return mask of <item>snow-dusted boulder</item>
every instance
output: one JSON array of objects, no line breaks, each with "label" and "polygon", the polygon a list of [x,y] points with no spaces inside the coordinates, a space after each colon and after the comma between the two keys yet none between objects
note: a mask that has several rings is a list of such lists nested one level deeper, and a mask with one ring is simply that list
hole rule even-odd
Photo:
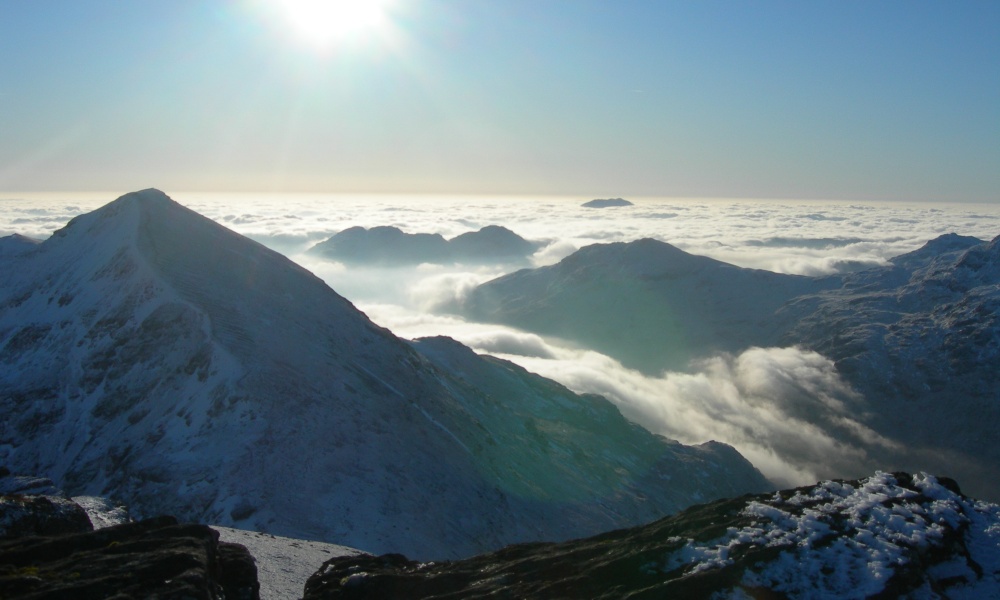
[{"label": "snow-dusted boulder", "polygon": [[0,495],[0,540],[32,535],[54,535],[92,530],[92,525],[84,509],[71,500],[59,496],[27,495]]}]

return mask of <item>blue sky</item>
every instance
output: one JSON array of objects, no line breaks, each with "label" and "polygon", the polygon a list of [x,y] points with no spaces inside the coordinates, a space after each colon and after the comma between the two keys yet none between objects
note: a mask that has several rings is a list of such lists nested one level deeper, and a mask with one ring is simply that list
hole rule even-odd
[{"label": "blue sky", "polygon": [[386,0],[382,21],[345,37],[315,44],[283,14],[279,0],[205,1],[0,0],[0,191],[127,190],[155,186],[165,190],[479,193],[919,200],[1000,201],[1000,6],[999,2],[712,2],[553,0]]}]

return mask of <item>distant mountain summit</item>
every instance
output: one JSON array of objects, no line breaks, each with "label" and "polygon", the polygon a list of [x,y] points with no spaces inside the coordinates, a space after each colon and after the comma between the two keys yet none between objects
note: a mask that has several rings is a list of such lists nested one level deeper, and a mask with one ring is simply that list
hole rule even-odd
[{"label": "distant mountain summit", "polygon": [[30,251],[0,257],[0,433],[0,463],[13,470],[49,476],[70,494],[112,496],[128,503],[137,517],[168,513],[186,520],[229,525],[305,539],[325,539],[375,552],[398,551],[421,557],[459,557],[517,541],[570,538],[646,521],[697,502],[767,488],[763,476],[731,448],[720,444],[685,447],[630,424],[604,398],[578,395],[505,362],[480,357],[449,339],[428,339],[408,344],[375,324],[315,276],[284,257],[177,204],[157,189],[128,194],[93,212],[80,216]]},{"label": "distant mountain summit", "polygon": [[[747,269],[690,254],[657,240],[587,246],[553,266],[515,272],[477,286],[455,310],[478,320],[498,322],[573,341],[605,353],[648,374],[688,369],[690,359],[743,351],[753,346],[782,346],[817,352],[834,362],[837,374],[864,398],[851,412],[859,422],[892,443],[888,446],[866,434],[851,443],[865,448],[872,458],[893,468],[935,471],[960,478],[974,495],[1000,501],[1000,444],[996,444],[1000,422],[1000,242],[950,234],[932,240],[919,249],[892,259],[888,265],[842,275],[811,278]],[[817,427],[834,427],[815,413],[802,414]]]},{"label": "distant mountain summit", "polygon": [[41,241],[29,237],[18,234],[14,234],[0,238],[0,257],[11,255],[20,254],[32,249]]},{"label": "distant mountain summit", "polygon": [[383,226],[366,229],[362,227],[352,227],[338,233],[310,249],[311,254],[351,264],[364,264],[381,266],[453,263],[513,262],[525,260],[541,246],[537,243],[528,241],[504,227],[491,225],[474,232],[466,232],[448,241],[439,234],[410,234],[391,226]]},{"label": "distant mountain summit", "polygon": [[971,248],[982,244],[983,240],[970,236],[963,236],[953,233],[948,233],[929,241],[919,249],[890,259],[891,264],[903,269],[914,271],[919,268],[928,266],[932,262],[941,258],[946,259],[955,252],[963,252]]},{"label": "distant mountain summit", "polygon": [[791,298],[830,285],[807,277],[780,274],[738,267],[706,257],[693,255],[664,242],[648,238],[628,243],[596,244],[584,247],[555,265],[516,272],[478,286],[456,310],[474,319],[498,322],[549,335],[575,340],[621,360],[625,365],[653,374],[669,369],[683,370],[691,360],[722,351],[737,351],[752,345],[765,345],[774,339],[775,331],[766,318]]},{"label": "distant mountain summit", "polygon": [[583,207],[592,208],[602,208],[615,207],[632,206],[633,203],[622,198],[610,198],[606,199],[595,199],[582,204]]},{"label": "distant mountain summit", "polygon": [[528,241],[505,227],[494,225],[488,225],[475,232],[467,232],[459,235],[449,241],[450,252],[456,261],[463,262],[479,262],[527,258],[540,247],[540,243]]}]

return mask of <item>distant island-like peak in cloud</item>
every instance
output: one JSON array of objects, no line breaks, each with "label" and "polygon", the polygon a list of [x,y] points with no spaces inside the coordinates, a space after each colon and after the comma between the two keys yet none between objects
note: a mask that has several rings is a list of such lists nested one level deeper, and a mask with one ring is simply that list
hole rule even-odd
[{"label": "distant island-like peak in cloud", "polygon": [[541,247],[540,243],[527,240],[504,227],[491,225],[474,232],[465,232],[448,241],[439,234],[418,233],[410,234],[391,226],[379,226],[368,229],[357,226],[346,229],[315,245],[309,252],[316,255],[353,264],[399,265],[429,263],[435,264],[454,263],[486,263],[494,261],[509,262],[525,261],[533,253]]},{"label": "distant island-like peak in cloud", "polygon": [[635,205],[631,202],[622,198],[608,198],[606,199],[595,199],[582,204],[583,207],[592,208],[622,207],[623,206],[631,206]]}]

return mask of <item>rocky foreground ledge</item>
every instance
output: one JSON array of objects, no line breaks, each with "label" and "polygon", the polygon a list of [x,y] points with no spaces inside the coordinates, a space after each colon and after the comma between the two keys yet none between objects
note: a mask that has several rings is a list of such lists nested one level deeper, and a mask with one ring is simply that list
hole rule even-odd
[{"label": "rocky foreground ledge", "polygon": [[[1000,506],[964,497],[955,481],[923,474],[881,473],[854,481],[831,481],[771,494],[752,495],[700,505],[648,525],[569,542],[514,545],[492,553],[451,562],[417,563],[397,554],[348,556],[327,560],[303,585],[306,600],[335,599],[618,598],[1000,598]],[[259,593],[255,563],[245,546],[219,542],[218,532],[203,525],[181,525],[169,516],[93,530],[81,506],[59,496],[0,495],[0,599],[133,598],[258,599]]]},{"label": "rocky foreground ledge", "polygon": [[772,494],[746,496],[695,507],[651,524],[566,543],[517,545],[492,553],[454,562],[416,563],[398,555],[344,557],[330,560],[306,584],[305,599],[552,598],[629,599],[660,598],[892,598],[904,597],[1000,598],[1000,507],[963,497],[955,481],[922,475],[879,473],[869,479],[845,482],[834,481]]},{"label": "rocky foreground ledge", "polygon": [[204,525],[180,524],[172,517],[161,517],[94,530],[86,514],[77,503],[54,496],[2,495],[0,501],[0,541],[0,599],[78,599],[133,598],[259,600],[256,568],[253,558],[243,546],[219,542],[219,533]]}]

